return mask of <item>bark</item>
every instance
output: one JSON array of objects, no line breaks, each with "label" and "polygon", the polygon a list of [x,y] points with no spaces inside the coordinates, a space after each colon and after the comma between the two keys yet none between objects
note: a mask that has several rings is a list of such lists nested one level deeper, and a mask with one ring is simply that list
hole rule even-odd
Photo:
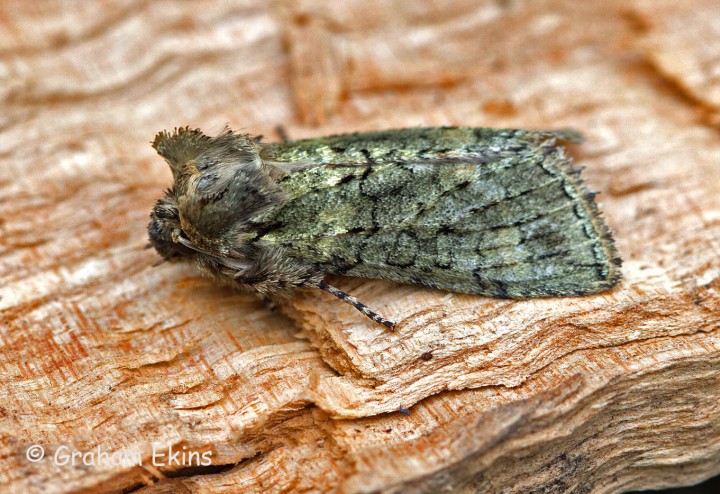
[{"label": "bark", "polygon": [[[712,0],[674,1],[478,1],[280,2],[24,2],[13,0],[0,5],[0,234],[0,481],[9,492],[439,492],[616,492],[693,484],[720,473],[720,138],[718,134],[720,41],[715,32],[720,6]],[[618,288],[598,296],[517,301],[499,300],[385,282],[337,277],[329,281],[401,324],[394,334],[368,322],[352,308],[317,290],[302,290],[273,314],[255,297],[212,285],[191,266],[163,263],[145,245],[149,210],[171,181],[169,169],[148,144],[158,130],[187,125],[218,133],[225,124],[274,139],[280,123],[293,138],[404,126],[443,125],[579,129],[587,140],[571,150],[590,188],[601,191],[600,202],[625,264]],[[100,452],[128,454],[125,465],[99,459]],[[29,448],[37,443],[46,451],[41,462],[28,461]],[[62,464],[71,452],[94,453],[71,464]],[[169,465],[170,450],[187,455]],[[197,466],[204,452],[213,464]]]}]

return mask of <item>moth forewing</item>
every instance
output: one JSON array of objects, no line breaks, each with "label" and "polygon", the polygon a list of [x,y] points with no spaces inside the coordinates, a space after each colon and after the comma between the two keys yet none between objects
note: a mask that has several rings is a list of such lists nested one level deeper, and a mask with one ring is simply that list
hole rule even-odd
[{"label": "moth forewing", "polygon": [[576,133],[477,128],[420,128],[340,135],[263,145],[256,138],[227,131],[213,139],[189,128],[159,134],[153,144],[173,168],[174,187],[156,206],[149,229],[151,239],[162,256],[179,237],[185,250],[172,251],[172,258],[193,257],[205,272],[266,294],[285,292],[303,286],[319,288],[349,303],[371,319],[389,327],[394,325],[349,295],[325,283],[324,274],[339,274],[425,285],[452,291],[513,298],[595,294],[614,285],[619,277],[619,258],[590,192],[586,190],[556,139],[578,139]]}]

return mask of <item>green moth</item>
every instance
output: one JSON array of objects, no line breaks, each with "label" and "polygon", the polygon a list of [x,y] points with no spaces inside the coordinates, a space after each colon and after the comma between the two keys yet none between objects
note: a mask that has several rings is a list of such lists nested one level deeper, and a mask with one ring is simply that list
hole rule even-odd
[{"label": "green moth", "polygon": [[314,287],[329,292],[390,329],[395,325],[352,297],[323,281],[328,273],[424,285],[450,291],[508,298],[523,298],[593,294],[611,288],[620,277],[620,261],[610,235],[594,204],[594,194],[587,190],[557,140],[579,140],[576,133],[504,129],[444,127],[403,129],[349,134],[268,144],[256,137],[227,130],[214,138],[187,127],[159,133],[152,144],[173,170],[174,184],[155,205],[148,228],[151,243],[165,260],[193,260],[203,272],[229,284],[269,295],[287,293],[297,287]]}]

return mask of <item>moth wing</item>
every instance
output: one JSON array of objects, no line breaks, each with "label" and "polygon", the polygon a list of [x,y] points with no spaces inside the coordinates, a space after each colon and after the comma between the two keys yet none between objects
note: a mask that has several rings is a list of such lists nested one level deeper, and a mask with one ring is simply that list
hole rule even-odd
[{"label": "moth wing", "polygon": [[580,183],[578,170],[574,170],[552,135],[517,144],[517,149],[491,156],[444,161],[440,159],[336,166],[318,165],[292,172],[281,183],[291,197],[266,220],[273,225],[257,242],[284,246],[290,256],[325,272],[419,284],[453,291],[516,298],[594,293],[611,287],[619,277],[619,260],[604,223],[599,216],[591,194]]},{"label": "moth wing", "polygon": [[261,144],[261,156],[265,164],[282,173],[292,173],[322,166],[359,167],[375,164],[412,162],[445,165],[470,162],[475,163],[488,163],[516,153],[519,147],[552,145],[558,140],[581,143],[583,137],[575,130],[538,131],[506,129],[451,127],[437,128],[414,128],[346,134],[310,139]]}]

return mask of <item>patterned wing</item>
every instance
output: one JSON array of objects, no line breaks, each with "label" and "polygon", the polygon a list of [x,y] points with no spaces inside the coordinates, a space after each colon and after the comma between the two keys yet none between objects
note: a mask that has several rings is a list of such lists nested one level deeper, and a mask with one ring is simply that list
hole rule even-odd
[{"label": "patterned wing", "polygon": [[[487,129],[459,129],[488,132],[470,143],[453,142],[443,149],[443,139],[414,139],[402,160],[386,148],[386,159],[378,150],[362,163],[305,167],[278,179],[289,198],[261,220],[262,228],[255,242],[283,246],[291,257],[325,272],[419,284],[453,291],[514,298],[595,293],[611,287],[619,278],[619,261],[608,232],[596,210],[591,193],[587,192],[560,147],[555,145],[551,134]],[[498,138],[498,132],[522,133],[516,139]],[[346,141],[336,146],[336,154],[350,147]],[[362,146],[369,147],[367,138]]]}]

